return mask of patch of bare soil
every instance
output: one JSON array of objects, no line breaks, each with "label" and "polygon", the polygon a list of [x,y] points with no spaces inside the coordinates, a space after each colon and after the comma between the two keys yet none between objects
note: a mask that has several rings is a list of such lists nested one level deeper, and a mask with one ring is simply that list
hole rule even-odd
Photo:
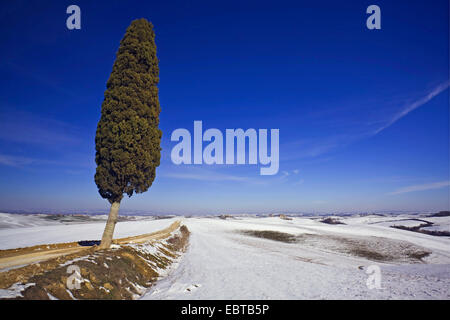
[{"label": "patch of bare soil", "polygon": [[334,253],[342,254],[364,258],[368,260],[380,262],[411,263],[424,263],[423,259],[431,253],[430,251],[405,241],[400,241],[379,237],[345,237],[337,235],[317,234],[307,234],[295,235],[281,232],[265,230],[266,231],[242,230],[239,233],[250,236],[288,243],[300,244],[307,247]]},{"label": "patch of bare soil", "polygon": [[346,224],[344,223],[339,220],[335,218],[327,217],[327,218],[320,220],[320,222],[328,224],[336,225],[339,224]]},{"label": "patch of bare soil", "polygon": [[246,235],[261,238],[288,243],[292,243],[297,241],[296,237],[293,235],[286,233],[275,231],[265,230],[261,231],[257,230],[243,230],[239,233]]},{"label": "patch of bare soil", "polygon": [[440,212],[428,215],[428,217],[445,217],[450,216],[450,211],[440,211]]},{"label": "patch of bare soil", "polygon": [[314,246],[323,249],[358,257],[364,258],[368,260],[379,262],[410,263],[423,263],[422,259],[432,253],[423,248],[408,242],[395,240],[379,237],[345,237],[337,235],[309,234],[305,234],[298,237],[299,242],[308,246]]},{"label": "patch of bare soil", "polygon": [[[15,284],[34,284],[24,289],[16,299],[134,299],[140,296],[157,280],[160,271],[165,269],[186,249],[190,232],[186,226],[182,226],[170,233],[162,232],[135,237],[129,237],[127,243],[123,242],[116,248],[105,250],[98,250],[95,246],[76,253],[57,257],[53,259],[0,273],[0,288],[6,289]],[[81,271],[79,276],[67,271],[69,266],[76,266]],[[78,277],[79,289],[74,281]]]},{"label": "patch of bare soil", "polygon": [[390,227],[394,228],[415,232],[436,236],[444,236],[448,237],[450,236],[450,232],[446,231],[428,230],[423,228],[429,227],[434,225],[434,223],[418,219],[411,219],[414,220],[425,222],[418,226],[410,227],[399,225],[394,225]]}]

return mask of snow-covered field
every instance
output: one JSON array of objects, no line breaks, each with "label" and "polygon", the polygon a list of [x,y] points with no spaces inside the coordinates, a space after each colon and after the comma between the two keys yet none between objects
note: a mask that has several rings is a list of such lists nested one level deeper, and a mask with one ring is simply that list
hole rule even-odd
[{"label": "snow-covered field", "polygon": [[[368,223],[370,217],[354,217],[341,220],[348,225],[328,225],[320,222],[316,219],[298,218],[288,221],[277,218],[241,218],[227,220],[198,218],[191,218],[184,221],[192,233],[188,251],[182,259],[177,269],[148,292],[142,299],[450,299],[450,239],[390,228],[382,225]],[[381,262],[373,261],[337,250],[339,242],[327,240],[327,236],[338,238],[373,241],[375,250],[386,251],[401,251],[406,243],[431,251],[432,255],[423,259],[428,263]],[[309,242],[298,242],[288,243],[249,236],[236,231],[240,230],[272,230],[297,235],[313,234],[322,235]],[[381,272],[381,289],[369,289],[366,283],[369,276],[366,272],[370,265],[379,265]],[[394,220],[387,217],[371,217],[379,220]]]},{"label": "snow-covered field", "polygon": [[[240,217],[225,219],[201,217],[181,218],[191,232],[189,248],[169,274],[155,285],[144,295],[142,299],[450,299],[450,238],[434,236],[389,227],[395,225],[413,226],[417,218],[433,222],[439,230],[449,231],[450,217],[427,218],[414,216],[374,216],[339,217],[344,224],[334,225],[325,224],[315,217],[295,217],[291,220],[283,220],[277,217],[260,218],[252,217]],[[0,228],[0,248],[5,249],[39,244],[72,241],[83,239],[98,239],[103,231],[104,223],[95,222],[79,224],[52,223],[45,225],[42,221],[26,223],[22,222],[23,226],[7,227]],[[152,232],[169,226],[175,219],[154,220],[147,218],[134,221],[121,222],[117,224],[115,237],[123,237]],[[370,289],[366,283],[370,275],[366,273],[375,264],[381,271],[381,288]],[[282,235],[293,241],[277,241],[285,238],[267,239],[274,235]],[[8,219],[14,221],[15,215],[7,214]]]},{"label": "snow-covered field", "polygon": [[[2,224],[2,228],[0,228],[0,249],[6,249],[23,247],[44,244],[70,242],[82,240],[90,240],[101,239],[102,234],[105,226],[106,218],[101,216],[95,216],[89,217],[94,221],[79,223],[63,223],[58,221],[47,219],[45,215],[32,215],[10,214],[0,213],[0,220]],[[151,217],[136,217],[134,221],[125,221],[117,223],[114,235],[116,238],[120,238],[154,232],[167,227],[173,222],[178,220],[174,218],[155,220]]]}]

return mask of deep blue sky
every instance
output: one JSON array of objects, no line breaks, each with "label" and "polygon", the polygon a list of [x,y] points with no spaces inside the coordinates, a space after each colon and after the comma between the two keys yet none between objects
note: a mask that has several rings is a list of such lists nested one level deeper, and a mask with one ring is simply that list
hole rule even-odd
[{"label": "deep blue sky", "polygon": [[[327,211],[449,210],[449,9],[447,0],[425,1],[241,1],[20,1],[1,2],[0,99],[0,210],[51,209],[108,209],[108,203],[99,196],[94,180],[94,138],[104,92],[119,43],[131,21],[143,17],[154,23],[160,64],[160,92],[163,157],[154,183],[148,192],[122,200],[122,209],[164,213],[267,212],[282,211],[321,212]],[[202,120],[204,128],[256,128],[280,128],[280,170],[277,176],[260,176],[258,166],[175,166],[170,162],[171,134],[176,127],[192,130],[194,120]],[[69,31],[66,27],[66,7],[71,4],[80,5],[82,15],[82,30]],[[371,3],[381,7],[382,30],[368,30],[366,9]]]}]

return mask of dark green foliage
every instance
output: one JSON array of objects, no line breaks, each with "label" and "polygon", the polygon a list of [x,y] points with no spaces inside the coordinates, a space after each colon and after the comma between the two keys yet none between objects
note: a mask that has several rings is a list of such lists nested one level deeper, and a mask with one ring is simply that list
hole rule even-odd
[{"label": "dark green foliage", "polygon": [[162,134],[158,127],[160,110],[158,95],[159,69],[156,54],[155,35],[152,24],[143,18],[132,22],[120,44],[104,96],[101,111],[101,116],[97,129],[95,141],[96,145],[96,160],[97,166],[95,179],[100,195],[111,203],[120,202],[124,193],[131,197],[132,193],[141,193],[148,190],[155,178],[155,169],[160,163],[160,142]]}]

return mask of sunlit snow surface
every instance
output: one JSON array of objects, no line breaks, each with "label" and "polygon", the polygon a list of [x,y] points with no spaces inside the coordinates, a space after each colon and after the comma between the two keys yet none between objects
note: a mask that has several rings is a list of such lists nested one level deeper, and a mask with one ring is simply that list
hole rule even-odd
[{"label": "sunlit snow surface", "polygon": [[[298,218],[288,221],[277,218],[241,218],[225,220],[202,218],[185,219],[185,223],[192,232],[189,249],[182,259],[177,269],[150,290],[142,299],[450,299],[450,239],[446,237],[438,237],[396,229],[376,224],[369,224],[371,217],[357,218],[341,219],[348,225],[329,225],[307,218]],[[303,234],[340,235],[351,238],[370,237],[379,237],[386,238],[394,244],[398,241],[405,241],[434,252],[424,260],[428,263],[381,263],[333,251],[333,249],[319,243],[305,246],[301,243],[288,243],[252,237],[236,232],[237,230],[273,230],[296,235]],[[367,267],[375,264],[381,268],[381,289],[369,289],[366,283],[368,278]],[[373,221],[386,219],[373,217]],[[382,248],[389,250],[389,244]]]},{"label": "sunlit snow surface", "polygon": [[[102,234],[105,226],[106,217],[102,216],[90,216],[91,222],[75,223],[60,222],[57,220],[49,220],[46,215],[33,215],[11,214],[0,213],[1,228],[0,229],[0,249],[5,249],[22,247],[45,244],[101,239]],[[173,218],[169,219],[160,219],[156,220],[151,217],[133,217],[135,220],[121,222],[117,223],[114,236],[118,238],[154,232],[167,227],[177,219]]]},{"label": "sunlit snow surface", "polygon": [[[169,274],[161,279],[144,295],[142,299],[450,299],[450,238],[434,236],[392,228],[393,225],[416,226],[419,218],[434,223],[433,230],[450,231],[450,217],[423,217],[411,215],[391,216],[354,216],[337,218],[345,224],[331,225],[320,222],[320,218],[310,217],[295,217],[291,220],[284,220],[277,217],[260,218],[252,217],[237,217],[224,220],[210,217],[175,218],[158,220],[148,217],[116,224],[115,238],[152,232],[167,227],[176,219],[181,219],[191,232],[190,243],[187,251],[170,270]],[[41,244],[74,241],[85,239],[99,239],[104,227],[104,221],[64,224],[52,221],[43,222],[36,217],[11,214],[0,214],[0,249],[6,249]],[[383,255],[401,255],[411,248],[431,252],[424,260],[409,261],[402,258],[378,261],[345,250],[349,242],[354,246],[360,244]],[[295,237],[296,241],[287,243],[249,235],[249,230],[274,231],[286,233]],[[369,265],[378,265],[381,270],[381,289],[369,289],[366,283],[369,276],[366,272]]]}]

